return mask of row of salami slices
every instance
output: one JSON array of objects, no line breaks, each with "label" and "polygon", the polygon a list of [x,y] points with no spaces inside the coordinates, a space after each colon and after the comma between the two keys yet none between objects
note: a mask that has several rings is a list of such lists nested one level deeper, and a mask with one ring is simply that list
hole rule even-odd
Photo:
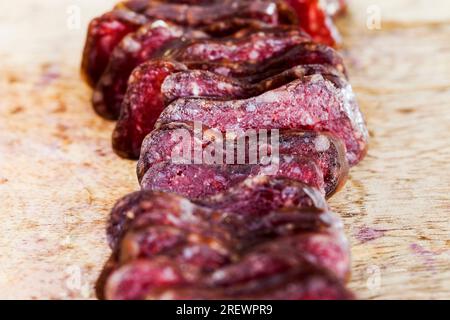
[{"label": "row of salami slices", "polygon": [[[153,0],[132,0],[91,21],[83,57],[83,73],[94,88],[93,105],[98,114],[109,119],[118,119],[113,135],[113,149],[124,158],[139,158],[137,172],[142,190],[120,199],[112,211],[108,227],[108,235],[113,253],[98,281],[97,294],[102,299],[348,299],[354,297],[345,287],[350,267],[349,249],[339,218],[331,212],[325,200],[340,189],[345,182],[349,168],[363,159],[367,149],[367,129],[348,80],[341,56],[330,45],[336,45],[336,34],[330,19],[345,9],[344,1],[292,0],[224,0],[220,1],[188,0],[157,1]],[[173,155],[183,155],[181,161]]]}]

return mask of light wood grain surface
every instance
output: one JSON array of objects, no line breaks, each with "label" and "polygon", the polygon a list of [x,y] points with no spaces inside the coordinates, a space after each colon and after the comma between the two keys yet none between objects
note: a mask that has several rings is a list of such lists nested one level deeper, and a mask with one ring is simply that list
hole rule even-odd
[{"label": "light wood grain surface", "polygon": [[[113,124],[96,117],[89,102],[91,92],[78,76],[80,56],[88,20],[111,7],[114,1],[64,0],[18,0],[13,7],[3,0],[0,5],[0,298],[49,299],[80,298],[94,298],[93,283],[109,253],[104,230],[106,217],[115,200],[138,187],[135,176],[135,162],[120,159],[111,151],[110,138]],[[350,15],[339,23],[344,36],[345,46],[342,50],[347,62],[352,82],[368,122],[371,134],[371,148],[365,161],[353,170],[346,187],[330,201],[333,209],[342,216],[352,245],[353,259],[353,274],[350,286],[361,299],[439,299],[450,298],[450,61],[450,3],[445,0],[424,1],[350,0]],[[366,19],[377,10],[381,10],[381,29],[369,30]],[[81,13],[81,26],[71,25],[70,14],[79,9]]]}]

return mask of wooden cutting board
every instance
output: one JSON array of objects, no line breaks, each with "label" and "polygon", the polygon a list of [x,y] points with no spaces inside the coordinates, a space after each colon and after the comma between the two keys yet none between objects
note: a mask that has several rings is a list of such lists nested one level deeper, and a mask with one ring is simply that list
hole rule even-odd
[{"label": "wooden cutting board", "polygon": [[[109,210],[118,198],[138,188],[135,175],[135,162],[120,159],[111,151],[110,140],[113,123],[105,121],[95,115],[90,106],[90,90],[79,78],[80,56],[88,20],[111,7],[114,1],[64,0],[19,0],[13,7],[2,1],[0,8],[0,298],[49,299],[72,298],[94,298],[93,284],[109,252],[106,242],[104,229]],[[450,2],[443,0],[428,1],[424,0],[353,0],[350,6],[350,15],[340,23],[345,45],[342,52],[347,62],[352,82],[369,125],[371,136],[371,148],[365,162],[353,169],[345,189],[331,200],[332,208],[343,217],[347,233],[352,243],[353,259],[353,276],[350,285],[360,299],[450,298],[450,149],[449,145],[450,127]],[[376,14],[381,9],[381,29],[367,28],[376,26]],[[74,15],[80,11],[80,25]]]}]

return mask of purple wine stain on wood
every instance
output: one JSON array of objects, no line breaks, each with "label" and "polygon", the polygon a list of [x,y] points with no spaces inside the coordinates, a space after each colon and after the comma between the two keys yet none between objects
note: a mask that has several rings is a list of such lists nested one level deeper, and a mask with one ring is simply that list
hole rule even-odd
[{"label": "purple wine stain on wood", "polygon": [[377,229],[371,228],[367,226],[363,226],[354,234],[357,240],[358,240],[362,243],[364,243],[375,240],[384,236],[387,230]]},{"label": "purple wine stain on wood", "polygon": [[436,272],[435,271],[435,260],[436,256],[440,254],[427,249],[420,245],[416,243],[414,243],[410,245],[411,252],[412,251],[417,257],[421,258],[424,264],[428,270]]},{"label": "purple wine stain on wood", "polygon": [[58,79],[61,77],[60,70],[59,66],[55,64],[44,64],[42,67],[42,72],[37,84],[38,87],[44,87],[48,86],[52,84]]}]

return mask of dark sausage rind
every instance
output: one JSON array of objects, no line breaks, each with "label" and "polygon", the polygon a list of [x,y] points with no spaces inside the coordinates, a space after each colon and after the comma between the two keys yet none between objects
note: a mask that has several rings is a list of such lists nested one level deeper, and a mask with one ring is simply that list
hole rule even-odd
[{"label": "dark sausage rind", "polygon": [[[242,196],[238,197],[244,207],[258,205],[257,200],[272,193],[280,202],[276,205],[251,212],[232,212],[218,209],[227,207],[220,204],[220,198],[216,198],[208,204],[198,205],[174,195],[147,191],[131,194],[120,201],[113,210],[109,229],[115,254],[108,266],[106,280],[99,288],[106,299],[120,299],[173,298],[210,298],[240,299],[245,298],[302,299],[311,298],[352,298],[341,283],[348,278],[349,255],[348,244],[342,234],[342,227],[336,216],[330,214],[319,193],[312,188],[292,181],[266,178],[251,179],[248,183],[249,198]],[[278,185],[278,191],[285,190],[289,195],[273,192],[267,185]],[[310,279],[326,283],[326,287],[311,286]],[[297,283],[294,290],[286,291],[288,283]]]},{"label": "dark sausage rind", "polygon": [[244,213],[247,215],[254,215],[263,214],[283,208],[316,208],[324,211],[328,210],[328,206],[321,192],[303,183],[289,179],[270,176],[258,176],[256,177],[248,178],[243,182],[221,193],[193,201],[197,204],[218,211],[222,211]]},{"label": "dark sausage rind", "polygon": [[201,99],[178,99],[167,107],[160,116],[157,126],[173,122],[199,122],[206,126],[223,131],[230,130],[237,131],[251,129],[290,129],[320,131],[326,131],[345,141],[347,158],[350,165],[355,165],[364,158],[367,149],[368,137],[367,129],[350,84],[343,88],[336,88],[331,82],[320,75],[313,75],[292,82],[286,85],[249,99],[224,101]]},{"label": "dark sausage rind", "polygon": [[[367,147],[367,130],[347,78],[341,57],[331,48],[312,41],[310,36],[292,27],[295,22],[304,26],[314,40],[332,44],[336,42],[331,17],[342,11],[343,0],[212,0],[132,0],[120,4],[111,12],[91,23],[83,61],[83,70],[91,85],[99,79],[93,99],[96,111],[105,118],[114,119],[121,115],[113,136],[113,148],[124,157],[136,157],[145,135],[152,130],[157,119],[156,128],[144,141],[137,170],[142,190],[122,198],[112,210],[107,233],[113,253],[97,282],[97,295],[102,299],[351,299],[353,295],[345,288],[350,268],[350,251],[340,220],[330,211],[325,199],[341,187],[347,175],[348,163],[354,165],[364,157]],[[179,151],[180,130],[191,139]],[[248,129],[263,135],[267,140],[251,140]],[[188,155],[188,162],[179,162],[179,154]],[[232,35],[229,39],[214,40],[208,38]],[[199,122],[201,126],[199,133],[194,128]],[[236,143],[251,141],[243,146]]]},{"label": "dark sausage rind", "polygon": [[252,30],[243,30],[229,38],[215,39],[208,39],[198,40],[167,52],[166,56],[178,61],[186,63],[200,63],[204,62],[229,63],[242,63],[255,65],[271,59],[276,56],[301,43],[310,41],[310,37],[306,34],[298,29],[286,26],[276,27]]},{"label": "dark sausage rind", "polygon": [[158,57],[164,52],[163,48],[175,39],[188,39],[206,37],[204,33],[198,31],[194,31],[158,20],[140,28],[137,32],[130,34],[122,39],[120,43],[114,50],[111,56],[108,66],[98,82],[94,92],[92,100],[95,111],[101,116],[108,119],[117,119],[120,113],[121,106],[127,87],[128,80],[134,68],[145,61],[154,57]]},{"label": "dark sausage rind", "polygon": [[[113,149],[120,155],[127,158],[138,158],[140,151],[140,146],[144,137],[152,130],[157,119],[170,97],[164,97],[161,92],[161,84],[167,76],[178,71],[198,68],[209,69],[219,72],[226,70],[248,76],[256,77],[254,73],[258,70],[257,65],[263,65],[268,58],[272,59],[299,43],[310,40],[301,32],[287,28],[274,28],[227,40],[200,40],[164,54],[173,60],[160,60],[154,59],[142,64],[135,69],[131,75],[121,109],[121,114],[113,135]],[[229,79],[227,83],[234,82],[241,88],[228,93],[230,98],[239,98],[239,90],[248,94],[256,94],[269,88],[278,86],[303,75],[300,69],[263,80],[261,84],[249,85],[245,78],[237,84],[237,80]],[[194,94],[197,87],[200,95],[203,91],[208,91],[208,83],[214,82],[213,73],[208,73],[212,77],[204,82],[197,81],[192,83]],[[100,106],[108,109],[108,101],[117,100],[112,104],[117,105],[121,95],[117,92],[113,94],[114,99],[109,98],[100,100]],[[306,74],[321,72],[321,67],[310,67]],[[339,72],[330,70],[334,68],[330,66],[325,72]],[[112,95],[107,89],[103,94]],[[123,83],[123,79],[118,79],[118,83]],[[176,61],[183,61],[184,66]],[[244,70],[240,63],[245,63]],[[205,92],[206,97],[211,93]],[[246,67],[249,72],[244,72]],[[180,95],[181,91],[174,94]],[[106,89],[112,87],[107,85]],[[187,84],[184,82],[179,85]]]},{"label": "dark sausage rind", "polygon": [[[164,62],[149,61],[137,68],[132,76],[129,90],[125,96],[125,101],[122,107],[124,111],[119,120],[118,127],[113,137],[113,144],[117,153],[126,157],[135,158],[139,156],[141,141],[153,128],[160,110],[164,108],[165,102],[184,95],[191,96],[205,96],[218,95],[214,98],[228,99],[246,98],[283,85],[293,80],[312,74],[321,74],[339,88],[344,88],[347,84],[342,58],[333,49],[306,42],[294,46],[286,51],[273,56],[267,61],[258,63],[241,55],[242,63],[224,61],[222,54],[218,55],[219,62],[198,62],[198,58],[191,57],[191,61],[184,62],[185,67],[176,69],[195,69],[210,70],[210,73],[199,73],[199,77],[185,87],[172,82],[176,88],[172,89],[169,81],[162,89],[164,91],[161,96],[161,82],[168,73],[163,69],[161,75],[157,75],[159,66]],[[188,46],[182,51],[176,52],[179,57],[184,55],[190,46]],[[276,38],[265,37],[266,33],[258,33],[269,42]],[[158,80],[154,82],[149,80],[150,76]],[[302,43],[302,35],[297,39]],[[201,57],[205,54],[196,51]],[[173,61],[167,61],[166,64],[173,64]],[[278,30],[273,31],[278,34]],[[186,85],[186,81],[181,84]]]},{"label": "dark sausage rind", "polygon": [[91,87],[95,87],[96,84],[105,70],[109,62],[110,56],[115,48],[126,35],[135,31],[149,21],[146,17],[129,10],[120,9],[108,12],[103,15],[92,20],[89,24],[86,41],[83,53],[82,66],[82,73],[87,82]]},{"label": "dark sausage rind", "polygon": [[159,19],[173,22],[183,26],[198,27],[207,26],[218,21],[225,21],[235,19],[241,19],[256,20],[273,25],[278,25],[278,12],[276,4],[272,1],[260,0],[224,0],[219,2],[205,5],[191,5],[166,3],[150,2],[142,13],[150,18]]},{"label": "dark sausage rind", "polygon": [[[107,67],[111,54],[114,49],[125,36],[135,31],[145,24],[159,19],[179,23],[188,27],[194,27],[212,36],[222,37],[246,28],[260,29],[281,24],[293,25],[299,23],[302,29],[308,32],[314,40],[327,44],[333,44],[338,41],[337,32],[329,18],[343,11],[346,3],[342,0],[327,0],[324,8],[312,2],[295,0],[277,1],[249,1],[232,10],[239,12],[234,15],[232,11],[223,9],[229,7],[232,2],[214,1],[216,2],[191,0],[170,1],[166,4],[142,0],[123,2],[113,10],[92,20],[89,26],[83,57],[82,70],[84,76],[90,86],[94,87]],[[208,15],[208,12],[216,12],[227,12],[228,18],[221,17],[217,20],[217,15]],[[191,20],[194,12],[201,12],[200,19]],[[304,11],[298,6],[309,6],[308,11]],[[195,9],[186,7],[183,4],[196,5]],[[274,5],[278,6],[276,10],[272,10]],[[297,19],[300,12],[302,19]],[[181,10],[184,14],[180,15]]]},{"label": "dark sausage rind", "polygon": [[[248,20],[252,18],[257,21],[265,21],[273,24],[277,21],[283,24],[296,24],[311,35],[315,41],[332,46],[339,45],[341,39],[332,19],[346,11],[346,0],[305,0],[251,1],[242,0],[238,1],[233,0],[217,1],[202,1],[176,0],[163,4],[157,2],[136,0],[121,6],[146,15],[151,18],[164,19],[183,24],[188,24],[197,26],[210,25],[216,21]],[[276,6],[276,10],[272,9]]]},{"label": "dark sausage rind", "polygon": [[[219,190],[226,185],[230,186],[240,179],[259,172],[265,166],[253,165],[246,159],[244,164],[248,166],[231,166],[227,170],[222,166],[212,166],[201,159],[203,164],[193,165],[196,156],[193,150],[199,150],[205,154],[207,149],[223,146],[223,159],[221,164],[239,164],[236,159],[231,160],[226,158],[227,150],[230,151],[228,143],[233,142],[234,148],[233,154],[237,157],[238,151],[236,141],[240,141],[244,136],[238,133],[234,134],[232,140],[227,140],[225,135],[221,141],[217,140],[213,143],[209,136],[209,128],[200,128],[196,131],[193,123],[172,123],[152,132],[143,142],[141,157],[137,166],[137,175],[143,187],[150,187],[152,181],[164,181],[164,173],[158,165],[163,162],[167,173],[180,171],[180,176],[169,191],[170,185],[165,185],[165,191],[179,192],[183,190],[195,189],[195,194],[202,194]],[[326,133],[306,132],[291,130],[281,130],[277,141],[279,148],[280,157],[290,156],[314,162],[321,171],[324,181],[324,191],[329,197],[342,187],[346,180],[348,172],[348,166],[345,156],[345,149],[341,141]],[[203,180],[199,179],[189,180],[186,175],[185,167],[192,175],[204,167],[205,175],[209,175],[209,179]],[[179,154],[188,155],[191,168],[173,163],[174,157]],[[265,141],[271,144],[271,137],[257,142],[258,147],[264,146]],[[144,174],[147,174],[147,182],[143,183]],[[249,149],[244,149],[245,155],[249,156]],[[315,186],[320,188],[320,182],[316,181]],[[186,145],[184,140],[179,140],[183,137],[188,140]],[[259,161],[263,155],[257,154]],[[266,155],[271,155],[270,148]],[[238,180],[226,179],[232,177]],[[214,172],[219,173],[215,177]],[[308,172],[314,173],[312,169]],[[308,164],[305,168],[311,167]],[[146,173],[151,169],[150,173]]]},{"label": "dark sausage rind", "polygon": [[[270,251],[259,253],[250,251],[233,264],[226,265],[207,275],[193,266],[186,267],[179,259],[169,259],[162,257],[135,260],[115,270],[109,277],[103,290],[106,299],[127,300],[149,299],[154,300],[230,300],[245,299],[256,300],[260,299],[283,300],[346,300],[353,299],[353,295],[346,289],[342,281],[329,271],[319,266],[320,258],[315,264],[304,257],[317,258],[316,252],[307,250],[308,242],[314,241],[307,236],[315,237],[319,234],[311,234],[296,238],[288,239],[293,243],[291,247],[284,247],[284,243],[273,242]],[[327,240],[323,245],[332,244],[334,239]],[[227,277],[220,283],[215,279],[223,277]],[[264,271],[259,267],[264,264]],[[306,250],[301,252],[295,250]],[[241,278],[235,276],[240,274]]]},{"label": "dark sausage rind", "polygon": [[179,98],[200,97],[228,100],[233,99],[243,99],[258,95],[270,90],[274,89],[300,78],[316,74],[320,74],[334,83],[336,87],[343,88],[347,83],[344,75],[333,67],[328,65],[299,65],[256,83],[250,83],[242,79],[223,76],[209,71],[199,70],[189,70],[177,72],[166,77],[161,87],[161,91],[165,101],[169,103]]},{"label": "dark sausage rind", "polygon": [[[216,224],[226,223],[229,228],[239,232],[241,238],[247,236],[255,238],[262,232],[277,232],[277,223],[287,220],[293,223],[299,223],[298,227],[304,229],[313,229],[320,225],[339,227],[342,225],[334,215],[330,216],[322,194],[316,189],[299,182],[267,176],[250,178],[241,183],[249,190],[245,193],[256,197],[236,197],[235,194],[240,185],[221,194],[199,200],[198,204],[175,194],[146,190],[133,193],[119,200],[111,212],[107,232],[110,245],[113,250],[117,249],[127,231],[133,228],[138,229],[150,224],[163,225],[179,228],[204,229],[214,230]],[[272,196],[279,199],[271,206],[265,207],[257,202],[260,196]],[[271,212],[290,209],[301,210],[295,214],[276,214]],[[236,208],[247,208],[248,210],[228,216]],[[241,202],[227,207],[231,197]],[[271,185],[278,185],[277,189],[266,189]],[[280,194],[278,190],[283,190],[291,194]],[[283,182],[287,186],[280,186]],[[262,227],[265,231],[258,231]]]},{"label": "dark sausage rind", "polygon": [[[266,11],[274,6],[273,1],[259,1],[252,4],[249,0],[245,5],[245,9],[250,11],[240,11],[238,15],[225,19],[221,19],[205,23],[205,14],[220,7],[219,11],[223,12],[223,7],[230,9],[230,3],[205,1],[172,1],[163,5],[160,1],[148,1],[136,0],[118,4],[115,9],[95,18],[90,22],[83,54],[82,73],[88,84],[92,87],[96,85],[107,66],[113,51],[123,38],[146,24],[159,20],[177,23],[186,27],[195,27],[198,31],[202,31],[212,36],[223,37],[247,28],[256,30],[274,26],[278,20],[283,23],[293,23],[294,19],[286,19],[282,17],[296,16],[284,5],[278,5],[278,10]],[[202,11],[201,20],[191,21],[180,21],[179,11],[185,6],[181,4],[199,5],[193,11]],[[146,9],[151,7],[154,12],[153,14],[145,15]],[[171,16],[177,19],[167,19]],[[238,10],[243,8],[235,8],[232,10]],[[210,20],[215,17],[210,16]],[[259,19],[262,15],[263,19]]]},{"label": "dark sausage rind", "polygon": [[165,106],[164,98],[161,93],[161,86],[166,76],[175,72],[188,69],[185,65],[172,61],[160,60],[156,60],[142,64],[133,71],[128,83],[128,88],[121,109],[120,117],[117,123],[112,136],[112,143],[114,151],[121,156],[125,158],[138,158],[141,150],[141,144],[146,135],[151,132],[157,119]]},{"label": "dark sausage rind", "polygon": [[[228,63],[236,66],[241,62],[245,62],[251,67],[291,48],[297,43],[304,42],[309,39],[304,33],[287,28],[277,28],[250,34],[242,38],[238,36],[230,39],[212,40],[205,41],[197,38],[207,38],[204,33],[191,31],[173,25],[169,25],[156,21],[150,25],[143,27],[137,32],[124,38],[111,57],[108,67],[97,86],[94,96],[94,108],[101,114],[106,113],[107,118],[117,118],[120,112],[121,106],[127,87],[127,81],[135,67],[152,58],[164,57],[181,62],[187,62],[191,68],[204,67],[203,62],[210,61],[215,69],[219,68],[218,64]],[[187,39],[198,39],[189,43]]]}]

